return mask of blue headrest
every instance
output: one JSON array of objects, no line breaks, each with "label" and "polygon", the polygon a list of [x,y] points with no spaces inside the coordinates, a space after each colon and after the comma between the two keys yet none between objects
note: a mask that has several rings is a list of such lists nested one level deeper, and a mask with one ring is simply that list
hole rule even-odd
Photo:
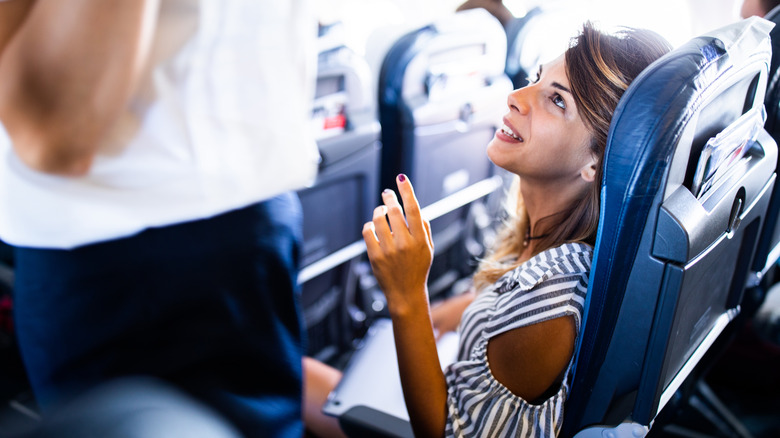
[{"label": "blue headrest", "polygon": [[[586,425],[602,422],[604,414],[616,388],[607,389],[605,396],[597,393],[602,390],[594,387],[607,354],[632,270],[634,266],[647,222],[653,220],[667,184],[671,162],[679,147],[691,148],[690,122],[699,118],[703,108],[737,76],[746,71],[765,72],[761,77],[764,82],[771,51],[768,38],[769,23],[759,18],[752,18],[714,31],[711,35],[695,38],[655,62],[639,75],[624,94],[613,117],[606,150],[601,195],[600,221],[589,286],[582,337],[578,348],[572,392],[567,403],[563,434],[568,435]],[[756,101],[763,102],[763,87],[753,84]],[[642,356],[628,361],[628,366],[641,367]],[[732,118],[736,118],[746,110],[740,104]],[[722,129],[733,120],[725,120],[716,129]],[[717,126],[721,121],[709,121]]]},{"label": "blue headrest", "polygon": [[[521,51],[527,38],[527,31],[529,22],[542,13],[542,8],[537,6],[527,12],[524,16],[513,19],[506,27],[507,41],[507,54],[505,71],[512,81],[514,89],[524,87],[528,82],[528,77],[534,72],[530,71],[538,65],[526,65],[523,60]],[[533,59],[535,64],[538,59]]]},{"label": "blue headrest", "polygon": [[516,18],[506,26],[507,46],[507,53],[505,71],[512,81],[515,88],[520,88],[528,84],[528,77],[534,75],[540,64],[548,62],[556,58],[568,48],[572,37],[578,33],[582,26],[581,17],[562,5],[546,4],[530,9],[524,16]]}]

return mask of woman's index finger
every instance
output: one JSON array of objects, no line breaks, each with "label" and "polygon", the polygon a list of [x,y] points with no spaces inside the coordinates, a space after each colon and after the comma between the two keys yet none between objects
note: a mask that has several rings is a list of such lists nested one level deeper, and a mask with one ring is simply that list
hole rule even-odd
[{"label": "woman's index finger", "polygon": [[397,182],[398,190],[402,200],[403,206],[410,231],[414,234],[418,232],[425,232],[422,221],[420,206],[415,196],[413,187],[407,176],[403,174],[399,174],[397,177]]}]

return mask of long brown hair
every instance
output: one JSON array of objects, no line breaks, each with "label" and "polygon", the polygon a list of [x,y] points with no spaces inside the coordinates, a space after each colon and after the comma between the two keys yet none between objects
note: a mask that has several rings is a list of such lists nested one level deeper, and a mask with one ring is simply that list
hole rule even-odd
[{"label": "long brown hair", "polygon": [[[671,50],[671,46],[660,36],[652,31],[626,28],[612,34],[603,33],[595,28],[590,22],[586,22],[580,34],[574,39],[565,54],[565,68],[577,109],[591,135],[590,149],[598,159],[594,180],[587,194],[562,211],[543,218],[533,225],[534,232],[538,237],[533,246],[533,255],[568,242],[579,242],[594,245],[598,226],[600,202],[600,183],[603,171],[603,159],[611,119],[620,98],[630,83],[641,71],[655,60]],[[474,277],[475,286],[480,289],[494,282],[502,275],[520,265],[524,261],[516,259],[528,242],[526,236],[531,227],[519,189],[519,181],[515,182],[509,195],[516,203],[508,209],[509,217],[498,236],[493,250],[486,259],[482,260]]]}]

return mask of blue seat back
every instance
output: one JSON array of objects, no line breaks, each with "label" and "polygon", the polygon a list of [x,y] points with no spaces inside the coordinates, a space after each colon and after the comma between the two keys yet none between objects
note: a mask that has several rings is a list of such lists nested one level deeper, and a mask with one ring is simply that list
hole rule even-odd
[{"label": "blue seat back", "polygon": [[483,9],[473,9],[456,13],[414,30],[397,39],[384,57],[378,81],[379,116],[382,127],[382,168],[379,189],[396,187],[395,178],[400,173],[406,173],[415,185],[415,191],[427,219],[431,220],[436,254],[429,278],[429,289],[432,297],[448,291],[455,281],[470,274],[473,269],[473,254],[466,242],[477,221],[472,220],[475,205],[502,185],[500,176],[485,154],[485,147],[500,125],[503,114],[507,112],[506,99],[512,88],[511,82],[504,72],[506,53],[506,36],[499,21]]},{"label": "blue seat back", "polygon": [[[563,437],[590,430],[600,435],[602,428],[632,427],[647,431],[653,419],[737,312],[774,181],[778,147],[763,130],[763,101],[770,55],[767,21],[753,17],[694,39],[653,63],[631,84],[618,105],[609,134],[602,185],[601,216],[590,281],[582,337],[576,355],[575,371],[563,426]],[[699,165],[701,157],[711,157],[709,167]],[[725,157],[722,166],[716,166],[719,156]]]},{"label": "blue seat back", "polygon": [[507,46],[507,56],[505,68],[505,72],[512,81],[514,89],[520,88],[528,84],[528,78],[535,76],[539,65],[553,60],[567,49],[571,38],[576,36],[583,24],[580,17],[570,12],[566,6],[553,4],[534,7],[521,17],[515,18],[506,26]]},{"label": "blue seat back", "polygon": [[395,176],[401,172],[407,173],[415,183],[417,196],[424,207],[491,175],[490,163],[484,153],[484,147],[493,135],[506,109],[506,97],[511,90],[511,83],[503,73],[506,53],[506,40],[500,23],[483,9],[475,9],[457,13],[404,35],[395,42],[384,58],[379,79],[379,115],[382,128],[383,157],[382,162],[382,187],[395,188]]},{"label": "blue seat back", "polygon": [[535,7],[527,12],[524,16],[513,19],[506,27],[507,41],[507,58],[505,67],[505,71],[508,77],[512,80],[513,88],[517,89],[523,87],[528,84],[528,77],[534,73],[532,69],[538,67],[538,56],[523,56],[523,47],[528,42],[532,19],[542,14],[542,7]]}]

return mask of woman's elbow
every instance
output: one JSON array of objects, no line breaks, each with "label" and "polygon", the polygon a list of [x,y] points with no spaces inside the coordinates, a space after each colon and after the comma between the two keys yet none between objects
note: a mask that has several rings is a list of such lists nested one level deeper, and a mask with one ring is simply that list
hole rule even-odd
[{"label": "woman's elbow", "polygon": [[40,139],[33,141],[26,141],[22,140],[13,142],[14,149],[21,162],[33,170],[48,174],[73,177],[83,176],[89,172],[94,157],[93,153],[82,146],[74,144],[70,141],[59,141],[52,139]]},{"label": "woman's elbow", "polygon": [[67,176],[82,176],[89,171],[98,145],[107,124],[105,115],[93,113],[90,114],[43,99],[30,99],[28,94],[20,93],[6,93],[0,90],[0,118],[11,141],[14,150],[21,162],[31,169],[48,174]]}]

